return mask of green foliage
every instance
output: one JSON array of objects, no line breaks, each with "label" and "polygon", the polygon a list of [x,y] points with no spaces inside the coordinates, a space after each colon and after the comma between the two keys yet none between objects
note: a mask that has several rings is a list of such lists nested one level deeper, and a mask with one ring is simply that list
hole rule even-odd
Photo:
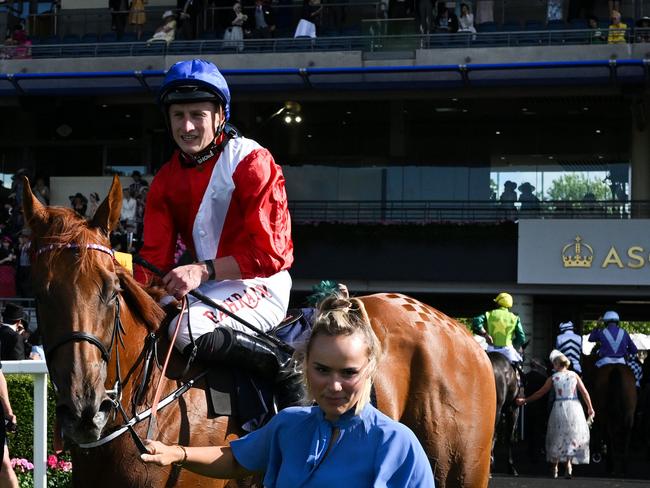
[{"label": "green foliage", "polygon": [[552,182],[552,186],[548,191],[548,195],[551,200],[582,201],[586,193],[592,193],[596,200],[611,200],[611,190],[607,184],[598,179],[590,179],[585,175],[581,173],[572,173],[563,175]]},{"label": "green foliage", "polygon": [[[17,424],[18,428],[16,433],[9,433],[8,437],[10,456],[17,458],[33,459],[33,380],[30,375],[14,374],[6,375],[10,401],[13,411],[17,418]],[[53,432],[55,420],[55,395],[50,382],[48,385],[48,445],[52,445]]]},{"label": "green foliage", "polygon": [[[650,335],[650,322],[639,322],[621,321],[619,324],[621,328],[622,328],[630,333],[639,333],[643,334]],[[583,323],[584,333],[586,334],[590,332],[595,328],[602,326],[602,323],[598,321],[584,321]]]}]

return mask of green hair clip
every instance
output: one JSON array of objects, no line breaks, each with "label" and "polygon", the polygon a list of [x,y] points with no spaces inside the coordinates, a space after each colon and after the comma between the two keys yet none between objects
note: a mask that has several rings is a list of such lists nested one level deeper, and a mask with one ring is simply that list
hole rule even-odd
[{"label": "green hair clip", "polygon": [[323,280],[317,285],[312,286],[312,294],[307,297],[307,301],[308,305],[315,307],[322,301],[328,297],[340,293],[339,285],[336,281],[330,280]]}]

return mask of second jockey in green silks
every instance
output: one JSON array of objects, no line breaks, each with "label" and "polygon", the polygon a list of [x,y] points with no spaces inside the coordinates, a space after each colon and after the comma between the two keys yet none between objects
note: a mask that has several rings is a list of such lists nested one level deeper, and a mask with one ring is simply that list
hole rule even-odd
[{"label": "second jockey in green silks", "polygon": [[519,317],[509,310],[513,305],[513,299],[510,294],[501,292],[494,300],[498,307],[474,318],[472,324],[473,332],[478,335],[483,336],[488,344],[487,351],[495,351],[500,353],[507,357],[510,362],[514,364],[522,362],[521,349],[526,340],[525,334]]}]

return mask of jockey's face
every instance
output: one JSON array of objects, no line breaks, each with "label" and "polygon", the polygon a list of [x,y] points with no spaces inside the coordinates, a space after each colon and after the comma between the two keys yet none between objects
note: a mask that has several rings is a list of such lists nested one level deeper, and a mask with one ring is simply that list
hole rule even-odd
[{"label": "jockey's face", "polygon": [[312,340],[307,361],[307,377],[311,392],[315,400],[324,412],[327,419],[334,422],[343,414],[355,406],[363,391],[368,375],[368,346],[362,334],[357,333],[349,336],[335,336],[319,335]]},{"label": "jockey's face", "polygon": [[196,154],[205,148],[214,140],[216,129],[221,123],[223,119],[223,113],[222,108],[209,101],[192,103],[172,104],[169,108],[169,116],[172,135],[176,143],[182,151],[188,154]]}]

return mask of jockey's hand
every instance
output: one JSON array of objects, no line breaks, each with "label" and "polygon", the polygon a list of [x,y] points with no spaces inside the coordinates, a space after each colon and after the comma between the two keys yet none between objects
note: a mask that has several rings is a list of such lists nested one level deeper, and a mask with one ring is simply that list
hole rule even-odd
[{"label": "jockey's hand", "polygon": [[176,299],[180,299],[186,295],[191,291],[199,287],[203,281],[207,281],[208,275],[205,264],[201,263],[193,263],[186,265],[180,266],[173,269],[163,277],[163,283],[168,294],[175,297]]},{"label": "jockey's hand", "polygon": [[521,406],[526,404],[525,398],[523,397],[517,397],[515,400],[515,402],[517,406]]},{"label": "jockey's hand", "polygon": [[486,334],[485,337],[486,341],[489,345],[493,345],[494,343],[493,339],[490,334]]},{"label": "jockey's hand", "polygon": [[146,439],[143,441],[149,453],[150,454],[141,454],[141,460],[147,463],[152,463],[161,466],[167,466],[173,463],[177,463],[182,461],[184,457],[184,453],[180,447],[175,445],[170,446],[160,442]]}]

